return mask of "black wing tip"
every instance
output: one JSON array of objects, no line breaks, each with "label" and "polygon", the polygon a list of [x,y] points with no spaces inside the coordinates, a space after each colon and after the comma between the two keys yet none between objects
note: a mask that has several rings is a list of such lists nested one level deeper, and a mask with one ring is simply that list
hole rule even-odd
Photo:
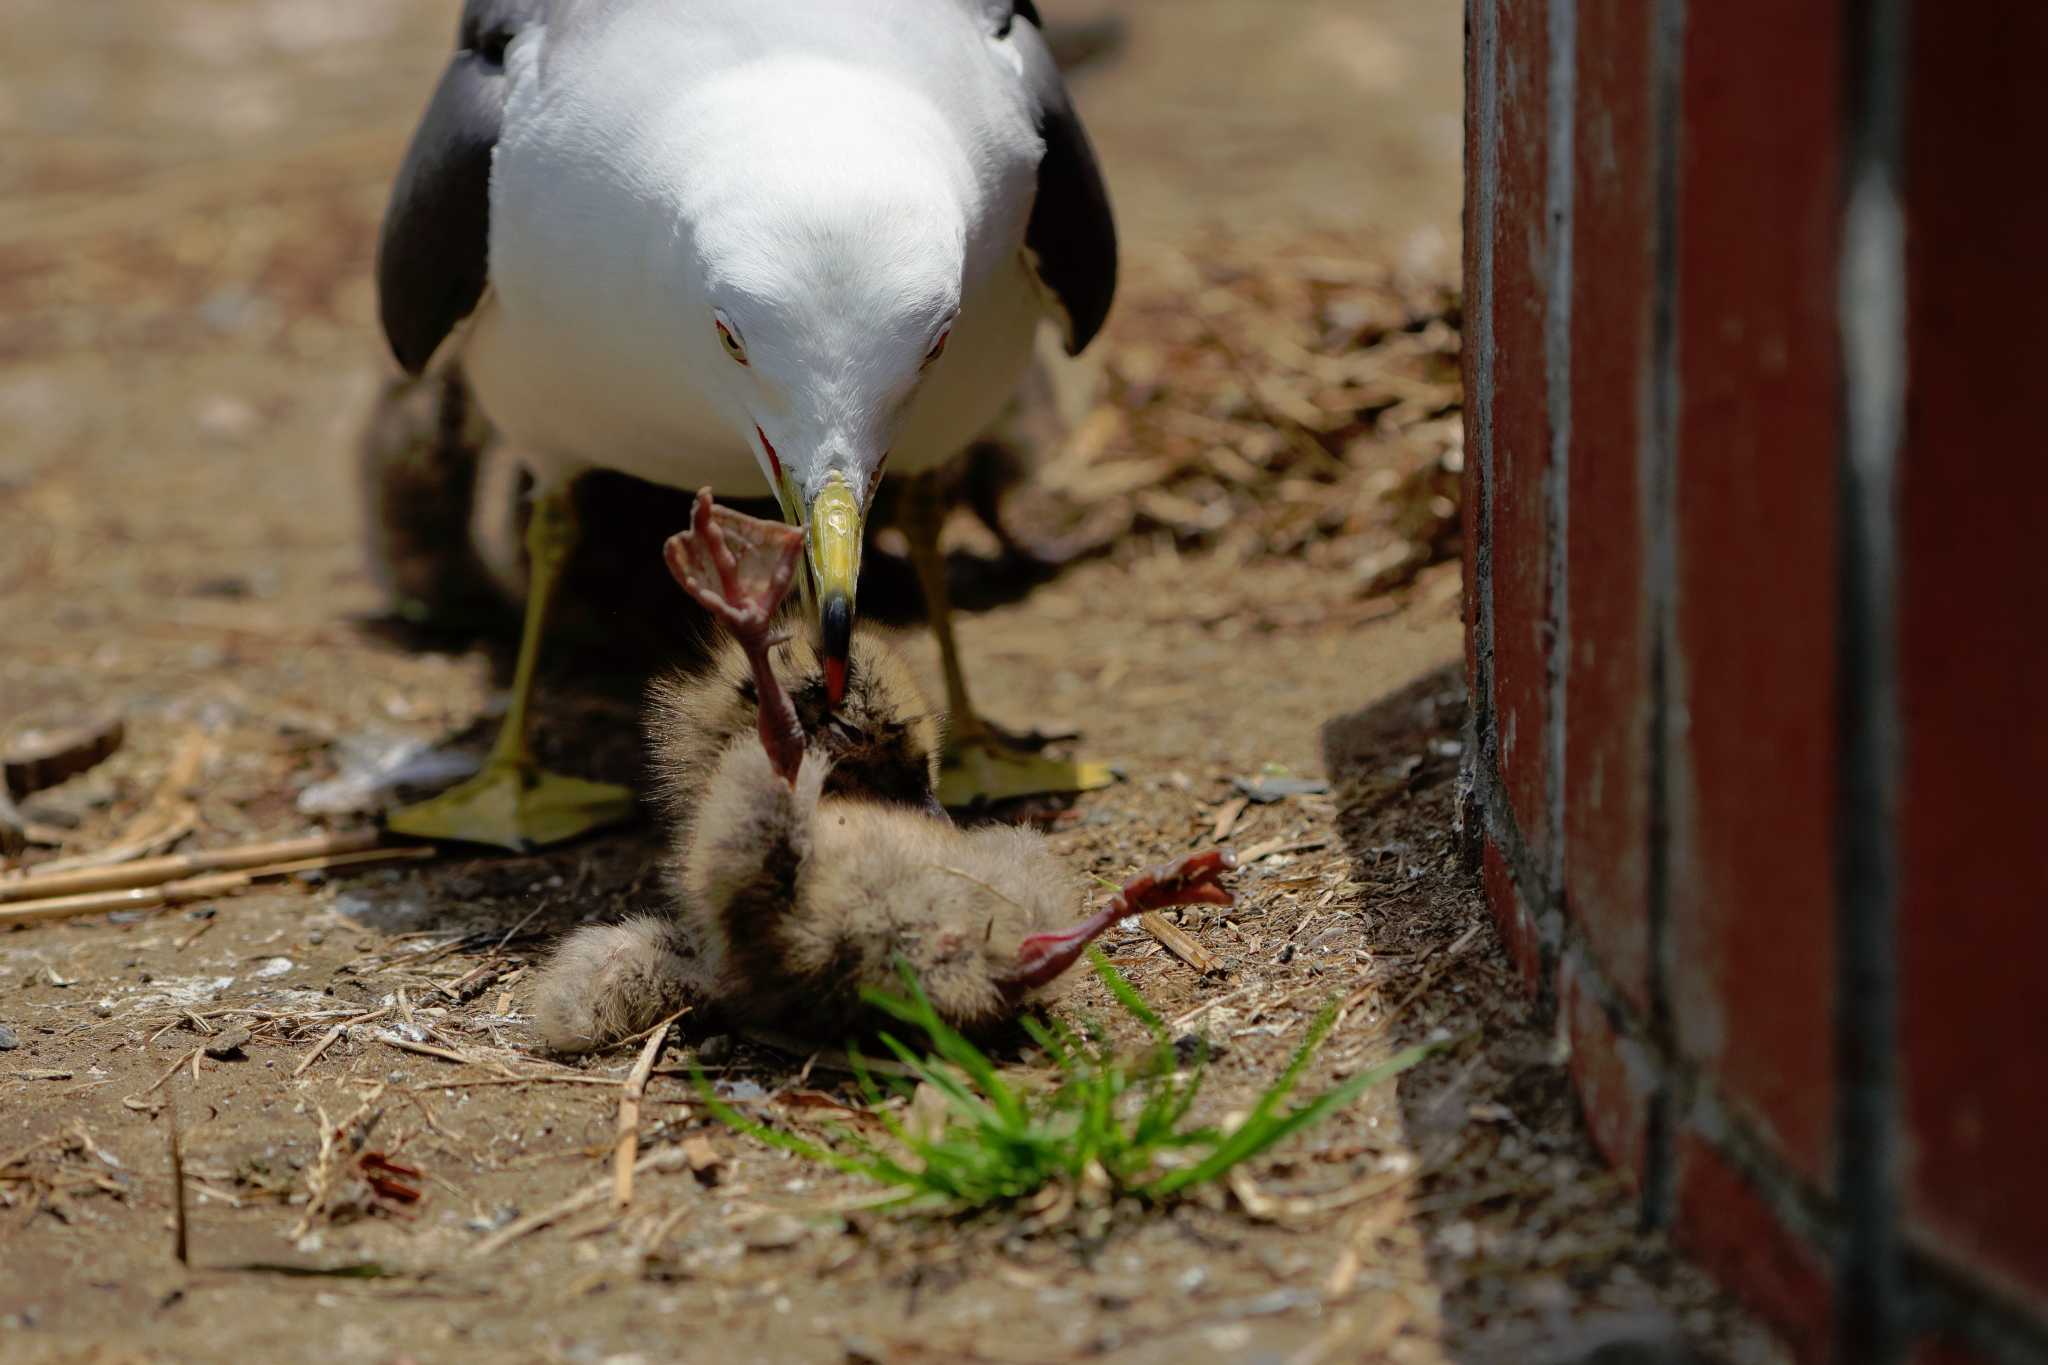
[{"label": "black wing tip", "polygon": [[499,133],[503,102],[503,48],[525,23],[544,14],[545,0],[470,0],[465,7],[458,42],[425,109],[394,180],[379,237],[376,266],[380,321],[392,354],[405,373],[424,374],[448,337],[479,304],[487,286],[491,155]]},{"label": "black wing tip", "polygon": [[1079,358],[1100,336],[1105,329],[1111,305],[1105,304],[1079,317],[1069,314],[1063,320],[1065,324],[1064,351],[1071,358]]}]

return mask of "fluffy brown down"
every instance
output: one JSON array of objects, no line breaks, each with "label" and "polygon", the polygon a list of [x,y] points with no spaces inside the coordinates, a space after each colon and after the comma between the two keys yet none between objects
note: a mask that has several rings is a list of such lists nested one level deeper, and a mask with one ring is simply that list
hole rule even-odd
[{"label": "fluffy brown down", "polygon": [[[907,664],[879,630],[865,625],[852,636],[846,694],[836,711],[828,707],[820,655],[809,633],[797,633],[770,653],[776,672],[795,703],[809,749],[827,754],[834,767],[826,791],[939,812],[936,801],[944,716],[926,700]],[[704,668],[655,681],[650,690],[647,729],[658,793],[671,825],[672,846],[679,859],[687,850],[690,822],[726,749],[735,738],[754,735],[758,708],[756,686],[744,651],[731,636],[721,636]]]},{"label": "fluffy brown down", "polygon": [[[855,635],[850,653],[848,692],[837,711],[828,715],[821,664],[809,636],[797,636],[773,650],[773,665],[796,704],[810,751],[829,761],[828,792],[866,804],[892,803],[922,812],[913,818],[940,825],[936,791],[942,725],[908,668],[879,631],[865,627]],[[539,1039],[552,1051],[571,1054],[606,1047],[651,1027],[687,1003],[706,1007],[726,999],[704,964],[720,950],[702,938],[684,899],[672,916],[644,916],[617,924],[584,926],[560,943],[537,976],[532,999]],[[673,885],[681,896],[690,862],[693,822],[700,807],[717,794],[716,774],[721,758],[735,744],[759,752],[756,688],[745,654],[736,641],[725,635],[704,667],[657,681],[650,690],[647,730],[661,802],[669,823]]]},{"label": "fluffy brown down", "polygon": [[708,981],[680,922],[670,917],[640,916],[619,923],[582,926],[558,944],[537,979],[532,1002],[538,1032],[551,1051],[577,1053],[599,1049],[648,1030],[705,996]]},{"label": "fluffy brown down", "polygon": [[863,986],[902,992],[897,960],[907,961],[939,1013],[962,1031],[980,1033],[1011,1019],[1028,997],[1002,985],[1026,936],[1071,927],[1082,899],[1066,871],[1036,832],[1003,826],[964,830],[902,808],[828,795],[829,762],[816,751],[806,756],[794,789],[777,777],[759,744],[738,740],[729,746],[697,812],[681,907],[722,1017],[833,1040],[870,1022],[859,993]]}]

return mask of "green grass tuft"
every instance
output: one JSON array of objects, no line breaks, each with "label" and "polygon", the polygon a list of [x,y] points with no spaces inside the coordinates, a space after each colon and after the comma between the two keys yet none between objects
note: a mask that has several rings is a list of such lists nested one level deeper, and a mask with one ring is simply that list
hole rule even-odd
[{"label": "green grass tuft", "polygon": [[[1098,1031],[1078,1032],[1063,1022],[1026,1019],[1022,1025],[1060,1071],[1060,1085],[1043,1094],[1025,1094],[1005,1081],[992,1059],[942,1020],[907,967],[901,968],[907,994],[866,993],[868,1004],[915,1032],[917,1047],[885,1031],[879,1040],[913,1077],[875,1077],[856,1050],[851,1053],[859,1087],[890,1141],[883,1145],[841,1126],[832,1126],[829,1146],[759,1122],[719,1100],[700,1070],[695,1085],[710,1111],[734,1129],[786,1151],[884,1187],[883,1206],[966,1211],[1023,1200],[1056,1183],[1161,1201],[1215,1179],[1358,1099],[1365,1091],[1416,1065],[1444,1044],[1415,1046],[1297,1107],[1282,1109],[1336,1020],[1334,1001],[1319,1015],[1283,1073],[1259,1098],[1248,1115],[1228,1131],[1184,1126],[1206,1075],[1206,1044],[1183,1072],[1166,1025],[1130,983],[1097,952],[1090,961],[1118,1003],[1153,1036],[1153,1048],[1135,1062],[1116,1057]],[[892,1098],[910,1096],[921,1083],[941,1095],[947,1110],[935,1133],[911,1133],[886,1106]]]}]

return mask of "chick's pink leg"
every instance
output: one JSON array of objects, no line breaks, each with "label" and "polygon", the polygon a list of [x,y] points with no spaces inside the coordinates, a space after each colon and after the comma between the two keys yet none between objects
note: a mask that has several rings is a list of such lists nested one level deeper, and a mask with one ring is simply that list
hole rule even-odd
[{"label": "chick's pink leg", "polygon": [[1020,947],[1016,965],[1005,978],[1005,986],[1017,993],[1050,983],[1077,961],[1089,944],[1116,923],[1129,916],[1188,904],[1233,905],[1234,895],[1219,883],[1222,875],[1236,867],[1235,855],[1226,850],[1210,850],[1150,869],[1130,879],[1103,909],[1070,929],[1027,937]]},{"label": "chick's pink leg", "polygon": [[804,751],[804,732],[793,702],[772,668],[768,652],[775,643],[772,623],[792,583],[801,558],[804,535],[795,528],[747,516],[715,505],[708,487],[698,492],[690,528],[671,537],[664,547],[666,563],[679,584],[734,636],[751,662],[758,700],[758,726],[763,745],[777,773],[793,785]]}]

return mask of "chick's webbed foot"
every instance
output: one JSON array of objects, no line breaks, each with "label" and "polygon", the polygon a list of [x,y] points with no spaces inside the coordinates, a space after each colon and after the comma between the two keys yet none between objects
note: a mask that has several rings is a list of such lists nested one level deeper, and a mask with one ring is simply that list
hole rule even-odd
[{"label": "chick's webbed foot", "polygon": [[677,582],[738,641],[748,658],[756,681],[760,738],[778,774],[793,783],[804,752],[804,733],[793,702],[773,671],[768,652],[778,642],[772,624],[793,582],[803,552],[803,533],[795,528],[755,518],[716,505],[708,488],[698,492],[690,527],[670,538],[665,547],[666,562]]},{"label": "chick's webbed foot", "polygon": [[1030,936],[1021,943],[1016,964],[1004,978],[1005,987],[1015,995],[1047,984],[1069,968],[1095,939],[1118,921],[1133,915],[1189,904],[1233,905],[1234,895],[1220,883],[1221,876],[1236,867],[1235,855],[1227,850],[1212,850],[1187,856],[1147,870],[1130,879],[1103,909],[1068,930]]},{"label": "chick's webbed foot", "polygon": [[1109,909],[1122,905],[1121,914],[1128,915],[1192,904],[1234,905],[1234,895],[1220,884],[1221,875],[1236,868],[1235,854],[1228,850],[1210,850],[1181,858],[1144,871],[1127,881]]},{"label": "chick's webbed foot", "polygon": [[716,504],[708,487],[698,492],[689,528],[671,537],[665,546],[665,560],[678,583],[744,645],[768,645],[773,619],[794,580],[802,552],[803,536],[800,529],[744,515]]}]

